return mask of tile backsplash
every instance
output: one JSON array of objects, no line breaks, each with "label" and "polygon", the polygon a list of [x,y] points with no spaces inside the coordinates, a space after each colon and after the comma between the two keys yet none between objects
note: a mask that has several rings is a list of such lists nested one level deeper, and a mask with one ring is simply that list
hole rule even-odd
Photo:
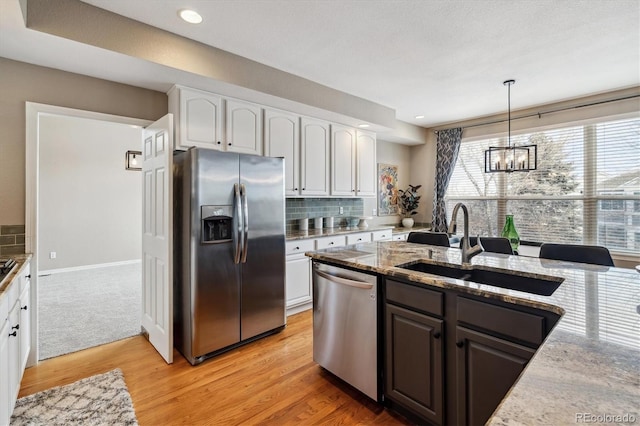
[{"label": "tile backsplash", "polygon": [[0,225],[0,256],[4,258],[4,257],[17,254],[25,254],[25,225]]},{"label": "tile backsplash", "polygon": [[[334,217],[334,227],[346,225],[346,219],[349,217],[356,217],[363,216],[364,207],[363,199],[355,198],[286,198],[286,231],[294,231],[298,229],[297,220],[301,218],[330,217]],[[340,215],[340,206],[344,211]]]}]

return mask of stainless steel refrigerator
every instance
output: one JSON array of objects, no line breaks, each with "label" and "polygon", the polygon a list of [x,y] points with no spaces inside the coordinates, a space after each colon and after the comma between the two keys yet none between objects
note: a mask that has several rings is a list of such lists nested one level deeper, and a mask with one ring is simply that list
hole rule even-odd
[{"label": "stainless steel refrigerator", "polygon": [[193,366],[216,354],[280,330],[285,326],[285,230],[284,159],[193,148],[174,156],[174,337],[176,347]]}]

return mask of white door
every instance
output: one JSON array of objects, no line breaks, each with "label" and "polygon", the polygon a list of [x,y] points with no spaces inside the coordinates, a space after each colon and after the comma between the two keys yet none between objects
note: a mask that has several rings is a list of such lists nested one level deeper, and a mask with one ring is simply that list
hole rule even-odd
[{"label": "white door", "polygon": [[172,188],[173,114],[168,114],[147,127],[143,133],[143,160],[142,167],[143,183],[142,234],[142,327],[146,330],[150,342],[168,363],[173,363],[173,328],[172,291],[173,287],[172,246]]}]

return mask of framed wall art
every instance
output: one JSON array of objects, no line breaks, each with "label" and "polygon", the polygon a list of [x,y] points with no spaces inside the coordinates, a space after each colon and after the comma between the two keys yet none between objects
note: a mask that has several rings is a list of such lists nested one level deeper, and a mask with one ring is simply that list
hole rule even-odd
[{"label": "framed wall art", "polygon": [[378,185],[377,202],[378,216],[398,215],[398,207],[397,203],[398,197],[397,189],[398,175],[398,167],[394,165],[378,163]]}]

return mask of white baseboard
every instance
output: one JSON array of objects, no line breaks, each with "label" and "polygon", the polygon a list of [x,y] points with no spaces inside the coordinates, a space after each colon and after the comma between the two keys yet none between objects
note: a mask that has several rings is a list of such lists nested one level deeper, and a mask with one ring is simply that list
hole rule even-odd
[{"label": "white baseboard", "polygon": [[74,267],[45,270],[39,271],[38,276],[70,272],[102,268],[107,267],[128,265],[131,264],[141,263],[141,259],[136,259],[132,260],[106,263],[89,265],[85,265]]},{"label": "white baseboard", "polygon": [[286,309],[286,316],[290,316],[299,313],[313,308],[313,304],[314,303],[310,302],[305,304],[299,305],[292,307]]}]

